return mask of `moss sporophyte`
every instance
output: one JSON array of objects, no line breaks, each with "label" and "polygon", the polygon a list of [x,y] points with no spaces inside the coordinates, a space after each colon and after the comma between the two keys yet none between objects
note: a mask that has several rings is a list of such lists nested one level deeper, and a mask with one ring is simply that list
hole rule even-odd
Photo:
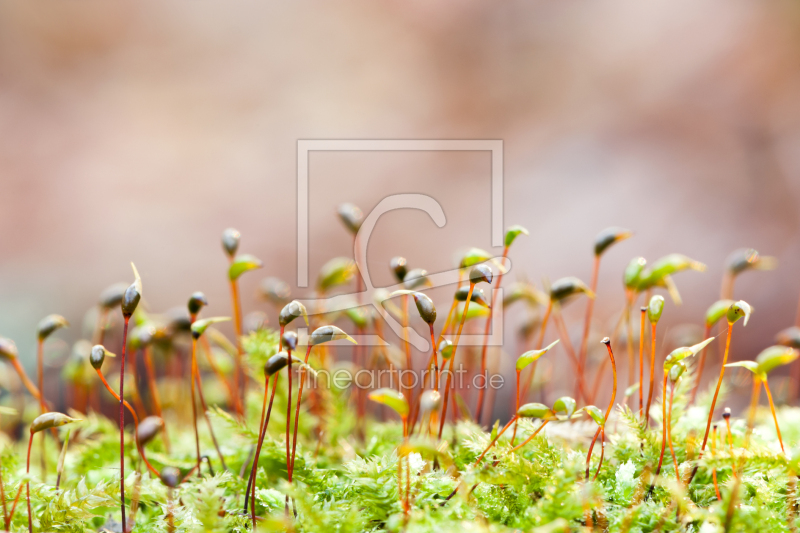
[{"label": "moss sporophyte", "polygon": [[[0,360],[14,370],[1,379],[0,496],[5,531],[231,531],[616,531],[794,531],[800,455],[795,406],[800,388],[786,376],[799,376],[800,327],[787,322],[762,341],[750,327],[747,342],[732,343],[733,331],[754,316],[744,285],[733,287],[738,276],[751,270],[772,271],[778,262],[751,249],[738,250],[722,265],[721,300],[703,303],[697,293],[682,296],[705,315],[683,312],[675,277],[686,271],[704,272],[706,265],[677,252],[651,262],[635,256],[621,272],[622,290],[607,290],[599,279],[601,259],[638,246],[630,230],[611,226],[591,240],[593,262],[578,266],[575,276],[533,281],[508,272],[514,255],[536,248],[538,237],[519,225],[510,226],[496,255],[475,246],[456,254],[452,286],[433,287],[437,276],[401,256],[384,255],[392,286],[368,291],[353,258],[367,243],[358,241],[365,214],[351,203],[335,210],[349,243],[344,255],[322,262],[309,299],[295,300],[288,283],[270,275],[257,286],[256,299],[240,294],[242,274],[267,266],[254,256],[240,253],[241,233],[229,228],[221,236],[229,274],[164,314],[151,311],[135,266],[133,283],[114,284],[102,291],[85,320],[53,314],[39,321],[29,380],[15,342],[0,336]],[[50,386],[59,338],[84,336],[65,359],[63,389]],[[230,317],[204,317],[213,291],[230,293]],[[502,347],[489,342],[494,320],[521,326],[518,337],[506,331]],[[495,374],[514,372],[514,387],[487,388]],[[375,303],[402,326],[388,328]],[[249,310],[265,305],[255,320]],[[348,299],[346,310],[331,304]],[[762,389],[768,400],[759,408]]]}]

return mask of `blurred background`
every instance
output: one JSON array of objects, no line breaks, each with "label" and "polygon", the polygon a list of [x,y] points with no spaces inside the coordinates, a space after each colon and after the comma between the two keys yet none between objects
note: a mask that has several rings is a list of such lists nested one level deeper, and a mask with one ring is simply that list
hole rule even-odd
[{"label": "blurred background", "polygon": [[[296,285],[297,139],[501,139],[504,143],[505,225],[521,224],[531,231],[513,246],[507,283],[524,277],[537,284],[569,275],[590,280],[593,236],[610,224],[631,228],[637,235],[608,251],[601,268],[593,338],[609,334],[623,304],[622,269],[634,255],[653,259],[678,251],[709,265],[706,273],[686,272],[675,277],[685,303],[678,308],[668,300],[663,320],[666,336],[684,324],[700,324],[706,308],[718,298],[725,259],[735,248],[752,247],[779,260],[777,271],[743,273],[734,293],[756,308],[749,327],[737,329],[732,359],[753,358],[783,328],[794,323],[800,284],[800,98],[800,6],[795,2],[656,1],[652,2],[337,2],[84,2],[3,2],[0,8],[0,334],[15,339],[29,369],[33,367],[37,322],[48,313],[64,314],[74,325],[48,342],[48,360],[57,361],[81,335],[83,316],[108,284],[132,280],[130,261],[140,269],[147,306],[156,312],[184,305],[191,291],[204,290],[211,304],[206,316],[231,314],[220,233],[231,225],[243,233],[240,250],[260,256],[265,268],[241,278],[245,312],[273,309],[254,295],[261,277],[276,276]],[[434,273],[454,266],[456,251],[472,245],[500,254],[490,240],[490,155],[482,152],[412,153],[314,152],[310,157],[310,278],[331,257],[352,255],[351,238],[335,216],[338,204],[349,200],[368,212],[388,193],[414,192],[432,195],[444,208],[448,224],[439,230],[421,211],[394,212],[382,218],[367,249],[371,280],[378,286],[394,283],[387,263],[394,254]],[[524,311],[508,308],[502,368],[510,378]],[[585,303],[569,304],[565,316],[577,346]],[[557,353],[553,394],[571,371],[564,352]],[[432,293],[446,310],[451,290]]]}]

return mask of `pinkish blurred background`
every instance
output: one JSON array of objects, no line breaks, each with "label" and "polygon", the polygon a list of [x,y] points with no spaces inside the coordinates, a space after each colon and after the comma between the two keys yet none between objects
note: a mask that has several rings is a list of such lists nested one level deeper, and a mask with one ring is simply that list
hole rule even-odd
[{"label": "pinkish blurred background", "polygon": [[[623,302],[620,278],[625,264],[637,254],[652,259],[677,251],[708,264],[708,272],[675,276],[685,303],[678,309],[669,300],[663,318],[667,328],[701,321],[705,308],[718,297],[724,260],[735,248],[752,247],[781,261],[777,271],[744,273],[735,292],[756,308],[749,326],[738,331],[733,358],[751,358],[772,342],[775,332],[794,323],[800,284],[800,218],[800,7],[794,2],[657,1],[653,2],[283,2],[98,2],[0,3],[0,334],[14,338],[32,367],[36,324],[47,313],[61,313],[74,323],[48,350],[57,352],[79,337],[81,318],[107,284],[131,279],[130,260],[140,268],[148,307],[157,312],[185,303],[191,291],[204,290],[212,303],[207,315],[230,314],[220,233],[231,225],[243,233],[241,250],[263,258],[265,269],[242,277],[245,311],[270,308],[253,296],[260,278],[271,275],[296,283],[296,144],[298,139],[502,139],[505,146],[505,224],[522,224],[532,232],[513,246],[511,281],[524,275],[538,284],[570,274],[589,280],[593,236],[609,224],[633,228],[637,236],[612,248],[603,260],[596,311],[596,338],[608,333]],[[489,153],[317,153],[310,156],[310,277],[330,257],[351,254],[350,238],[334,215],[338,204],[349,200],[369,212],[387,193],[416,192],[431,195],[442,204],[449,222],[440,230],[422,212],[397,212],[382,218],[369,246],[370,271],[375,285],[392,283],[387,263],[393,255],[406,255],[411,266],[437,271],[452,267],[456,250],[469,246],[490,248]],[[516,332],[522,311],[507,314],[505,351],[517,356]],[[577,345],[584,302],[566,308]],[[435,292],[440,308],[447,305],[449,292]]]}]

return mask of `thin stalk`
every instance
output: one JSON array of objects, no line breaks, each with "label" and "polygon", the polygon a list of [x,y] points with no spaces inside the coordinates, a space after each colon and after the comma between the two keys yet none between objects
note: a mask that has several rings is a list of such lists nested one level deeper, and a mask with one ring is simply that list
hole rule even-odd
[{"label": "thin stalk", "polygon": [[750,440],[754,426],[756,411],[760,395],[760,381],[757,375],[753,375],[753,386],[750,405],[748,413],[746,434],[745,439],[745,449],[749,449]]},{"label": "thin stalk", "polygon": [[21,495],[22,489],[23,487],[21,483],[18,490],[7,519],[6,518],[5,529],[6,531],[10,531],[10,525],[13,519],[14,514]]},{"label": "thin stalk", "polygon": [[[142,446],[138,439],[138,431],[139,420],[134,409],[132,407],[127,401],[123,399],[122,402],[134,419],[134,431],[135,443],[137,447],[137,450],[145,463],[148,469],[153,474],[158,478],[160,475],[159,471],[152,466],[147,459]],[[121,397],[113,390],[106,380],[104,375],[100,369],[95,369],[105,387],[114,398],[119,401]]]},{"label": "thin stalk", "polygon": [[10,360],[11,363],[24,385],[31,395],[37,400],[41,402],[42,398],[41,394],[39,390],[28,377],[24,369],[20,363],[18,357]]},{"label": "thin stalk", "polygon": [[[154,411],[158,417],[164,420],[162,412],[162,408],[159,394],[156,385],[155,373],[152,358],[152,349],[150,346],[146,346],[144,352],[144,358],[145,366],[148,377],[148,386]],[[168,434],[166,422],[162,429],[162,435],[165,447],[168,454],[171,453],[171,446]]]},{"label": "thin stalk", "polygon": [[[704,346],[699,355],[699,359],[698,368],[696,374],[696,379],[691,398],[689,402],[690,406],[694,404],[696,399],[697,393],[699,388],[705,361],[706,355],[707,346]],[[707,323],[704,327],[704,331],[703,338],[705,339],[709,337],[711,328]]]},{"label": "thin stalk", "polygon": [[771,392],[768,385],[768,382],[765,378],[763,381],[764,386],[768,399],[773,418],[776,428],[777,434],[782,451],[785,456],[785,451],[780,430],[772,397]]},{"label": "thin stalk", "polygon": [[589,472],[589,465],[591,458],[592,449],[597,438],[601,431],[602,431],[604,439],[604,429],[607,422],[616,397],[617,385],[617,370],[613,351],[610,345],[610,339],[606,338],[603,341],[607,349],[612,367],[613,379],[613,385],[611,398],[605,414],[603,424],[598,429],[594,437],[587,456],[587,466],[585,478],[588,480]]},{"label": "thin stalk", "polygon": [[473,465],[473,468],[477,466],[486,454],[495,444],[505,431],[519,418],[515,415],[498,433],[495,437],[489,444],[487,447],[477,459]]},{"label": "thin stalk", "polygon": [[602,426],[599,426],[592,440],[587,454],[586,463],[585,476],[585,480],[588,480],[590,473],[590,463],[594,446],[601,432]]},{"label": "thin stalk", "polygon": [[[43,394],[43,347],[44,343],[42,338],[37,338],[37,377],[38,389],[40,392],[39,400],[40,408],[40,414],[43,414],[48,411]],[[40,447],[40,460],[42,481],[44,482],[46,478],[46,459],[45,446],[46,432],[41,432]]]},{"label": "thin stalk", "polygon": [[244,406],[245,408],[244,396],[246,385],[246,379],[243,380],[242,351],[241,343],[242,329],[241,306],[238,290],[238,285],[235,280],[231,280],[230,285],[234,323],[236,338],[237,355],[236,360],[234,382],[233,386],[239,405],[240,415],[244,417]]},{"label": "thin stalk", "polygon": [[[254,459],[252,464],[249,478],[247,488],[245,492],[245,500],[244,511],[247,515],[248,505],[248,501],[252,487],[255,483],[255,476],[257,469],[258,458],[266,433],[277,386],[278,376],[278,372],[273,379],[272,392],[266,413],[266,417],[264,417],[262,406],[262,420],[258,442]],[[266,402],[269,376],[265,372],[265,389],[264,402]]]},{"label": "thin stalk", "polygon": [[656,343],[657,323],[651,323],[651,347],[650,370],[650,377],[648,398],[645,411],[645,426],[649,426],[649,414],[654,390],[655,374],[655,363]]},{"label": "thin stalk", "polygon": [[127,532],[125,510],[125,501],[124,492],[125,486],[124,463],[124,374],[126,354],[127,337],[130,315],[124,315],[123,337],[122,342],[121,361],[119,394],[120,398],[119,403],[119,421],[120,443],[120,488],[121,494],[120,498],[121,512],[122,533]]},{"label": "thin stalk", "polygon": [[102,306],[98,314],[97,319],[93,333],[92,337],[93,341],[93,345],[103,344],[104,337],[109,311],[109,309]]},{"label": "thin stalk", "polygon": [[[26,482],[26,491],[27,509],[28,515],[29,533],[33,533],[32,515],[32,511],[30,499],[30,481],[29,478]],[[27,451],[26,474],[29,475],[30,473],[30,461],[31,451],[33,440],[35,433],[31,432]],[[13,513],[13,507],[12,509],[12,515]],[[122,531],[125,531],[124,527]],[[16,505],[15,501],[14,508]]]},{"label": "thin stalk", "polygon": [[2,466],[0,463],[0,500],[2,500],[3,515],[5,527],[6,530],[8,530],[8,513],[4,487],[2,476]]},{"label": "thin stalk", "polygon": [[174,503],[174,489],[170,488],[167,488],[167,495],[168,493],[167,502],[167,529],[168,533],[174,533],[176,529],[174,522],[174,515],[173,511]]},{"label": "thin stalk", "polygon": [[710,409],[707,425],[700,453],[701,458],[706,445],[714,412],[716,402],[724,375],[730,347],[731,337],[733,324],[729,323],[728,325],[726,343],[720,374]]},{"label": "thin stalk", "polygon": [[[484,378],[483,386],[479,389],[477,402],[476,415],[475,420],[480,426],[483,414],[484,400],[486,389],[486,380],[487,352],[489,332],[491,325],[493,313],[497,300],[498,290],[492,290],[492,295],[491,306],[488,313],[484,330],[484,340],[481,355],[481,362],[480,373]],[[504,266],[509,247],[505,245],[500,264]],[[501,270],[498,275],[495,287],[499,289],[502,283],[503,271]]]},{"label": "thin stalk", "polygon": [[195,386],[194,376],[196,371],[196,350],[197,340],[192,336],[191,355],[191,370],[190,385],[192,409],[192,417],[195,437],[196,459],[196,463],[199,476],[201,459],[199,439],[199,434],[197,422],[197,412]]},{"label": "thin stalk", "polygon": [[[666,413],[667,403],[666,393],[668,372],[665,372],[662,387],[663,391],[662,406],[662,443],[659,461],[655,474],[656,479],[659,474],[663,463],[663,459],[665,451],[667,438],[667,411]],[[655,482],[654,478],[649,491],[652,492]]]},{"label": "thin stalk", "polygon": [[[583,380],[586,368],[586,360],[588,349],[588,340],[593,312],[594,304],[594,298],[589,298],[587,302],[586,312],[585,316],[581,343],[579,350],[580,374]],[[601,255],[595,255],[593,265],[590,287],[592,293],[596,294]],[[586,398],[588,402],[590,398]]]},{"label": "thin stalk", "polygon": [[605,442],[605,432],[603,426],[601,433],[601,453],[599,462],[597,468],[596,472],[593,478],[593,481],[596,481],[602,466],[604,458]]},{"label": "thin stalk", "polygon": [[215,435],[214,431],[208,412],[208,407],[204,397],[202,386],[202,381],[198,366],[195,363],[195,377],[199,399],[203,410],[203,414],[207,424],[212,441],[221,463],[222,469],[227,471],[228,470],[222,453]]},{"label": "thin stalk", "polygon": [[[552,312],[553,302],[550,300],[547,307],[542,321],[539,338],[535,349],[538,350],[542,347],[549,318]],[[521,396],[526,398],[532,384],[535,371],[535,363],[534,363]]]},{"label": "thin stalk", "polygon": [[[727,438],[731,455],[733,455],[733,442],[730,423],[729,417],[725,417],[725,420],[727,428]],[[735,463],[732,463],[732,472],[734,477],[737,476]]]},{"label": "thin stalk", "polygon": [[569,334],[564,321],[563,316],[560,311],[560,305],[553,314],[553,320],[558,330],[566,350],[575,368],[577,376],[575,396],[580,401],[581,395],[586,402],[589,397],[585,389],[582,373],[580,367],[580,363],[576,355],[570,339]]},{"label": "thin stalk", "polygon": [[454,343],[449,365],[449,370],[446,382],[442,412],[438,434],[438,439],[441,440],[444,426],[447,416],[448,398],[450,390],[455,359],[460,338],[463,328],[471,299],[476,284],[470,281],[469,290],[466,299],[462,316]]},{"label": "thin stalk", "polygon": [[639,414],[640,418],[643,417],[644,410],[643,399],[644,360],[643,360],[645,329],[645,320],[647,312],[647,308],[642,306],[641,311],[640,328],[639,351]]},{"label": "thin stalk", "polygon": [[[437,349],[435,342],[435,337],[433,324],[429,324],[431,340],[432,352],[421,381],[418,398],[420,398],[425,390],[426,382],[426,375],[430,373],[433,367],[433,378],[431,383],[433,390],[438,392],[439,368]],[[417,401],[411,418],[409,424],[409,434],[413,434],[417,421],[420,420],[420,433],[422,430],[422,422],[419,418],[420,406],[420,401]]]},{"label": "thin stalk", "polygon": [[138,414],[146,415],[147,412],[144,405],[139,392],[138,377],[139,379],[138,361],[138,357],[139,350],[134,350],[132,354],[131,368],[133,380],[133,401]]},{"label": "thin stalk", "polygon": [[[719,491],[716,467],[712,471],[712,477],[716,495],[718,500],[722,499]],[[715,424],[712,429],[712,433],[711,442],[710,446],[712,453],[715,453],[716,449],[717,425]]]},{"label": "thin stalk", "polygon": [[[520,404],[520,379],[521,371],[517,369],[516,373],[515,388],[515,413],[519,412]],[[515,423],[514,424],[514,430],[512,436],[511,442],[512,446],[514,445],[517,429],[518,427],[516,415],[513,419]]]},{"label": "thin stalk", "polygon": [[[290,435],[291,418],[292,400],[291,402],[292,392],[292,364],[291,351],[288,351],[288,357],[287,374],[288,378],[287,395],[286,435],[286,460],[289,484],[291,483],[293,474],[290,463],[291,459],[290,452],[290,443],[289,439]],[[285,516],[289,516],[288,498],[289,498],[287,493],[285,500]],[[253,505],[253,526],[255,529],[255,505]],[[255,481],[253,485],[255,486]]]},{"label": "thin stalk", "polygon": [[305,365],[307,365],[310,354],[313,345],[309,344],[304,359],[304,365],[300,370],[297,400],[295,408],[296,409],[294,423],[291,458],[292,457],[288,476],[291,483],[296,453],[300,406],[301,402],[305,379]]},{"label": "thin stalk", "polygon": [[514,452],[518,450],[524,446],[528,443],[547,425],[550,420],[543,420],[541,425],[536,429],[536,431],[523,442],[510,450],[509,454]]},{"label": "thin stalk", "polygon": [[[458,304],[458,300],[454,297],[450,308],[443,328],[440,334],[440,337],[444,337],[447,333],[449,326],[450,328],[451,321]],[[460,289],[463,281],[463,274],[466,269],[459,269],[459,277],[457,285],[456,290]]]},{"label": "thin stalk", "polygon": [[636,365],[635,360],[633,339],[632,308],[635,297],[629,299],[626,308],[625,316],[626,336],[626,346],[628,357],[628,377],[627,386],[631,386],[633,384],[635,377],[635,367]]},{"label": "thin stalk", "polygon": [[672,441],[671,428],[671,415],[672,411],[675,388],[676,384],[674,382],[670,390],[669,405],[667,415],[666,427],[667,435],[667,440],[670,450],[674,465],[676,478],[677,481],[680,482],[680,480],[677,460]]}]

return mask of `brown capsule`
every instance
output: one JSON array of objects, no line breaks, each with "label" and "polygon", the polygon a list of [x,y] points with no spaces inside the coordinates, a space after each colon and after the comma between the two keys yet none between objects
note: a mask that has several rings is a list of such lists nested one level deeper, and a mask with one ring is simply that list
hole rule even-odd
[{"label": "brown capsule", "polygon": [[297,333],[293,331],[285,331],[281,339],[281,343],[282,347],[286,348],[293,351],[295,350],[297,346],[298,338]]},{"label": "brown capsule", "polygon": [[290,286],[284,281],[275,277],[267,277],[262,280],[259,287],[260,293],[265,299],[276,305],[283,305],[287,303],[291,296]]},{"label": "brown capsule", "polygon": [[279,324],[284,327],[300,316],[303,316],[308,325],[307,311],[304,305],[298,301],[294,300],[283,307],[279,314]]},{"label": "brown capsule", "polygon": [[271,376],[278,372],[288,365],[288,356],[287,352],[282,351],[270,357],[265,365],[264,370],[267,375]]},{"label": "brown capsule", "polygon": [[339,217],[351,233],[357,234],[363,222],[364,215],[361,209],[351,203],[344,203],[339,205],[337,212]]},{"label": "brown capsule", "polygon": [[401,256],[395,256],[390,261],[390,267],[394,274],[398,282],[403,282],[404,279],[408,271],[407,268],[407,259]]},{"label": "brown capsule", "polygon": [[420,268],[410,270],[406,273],[403,280],[403,284],[406,290],[414,290],[421,287],[430,285],[430,282],[427,276],[427,271]]},{"label": "brown capsule", "polygon": [[91,366],[97,370],[101,369],[105,359],[106,355],[113,356],[103,345],[96,345],[92,347],[89,358]]},{"label": "brown capsule", "polygon": [[731,415],[731,411],[730,408],[726,407],[724,410],[723,417],[725,419],[729,419]]},{"label": "brown capsule", "polygon": [[168,466],[162,468],[160,475],[161,482],[166,486],[172,489],[176,488],[180,482],[180,478],[181,474],[177,468]]},{"label": "brown capsule", "polygon": [[150,442],[164,427],[164,422],[159,416],[148,416],[141,421],[137,429],[137,437],[141,445],[143,446]]},{"label": "brown capsule", "polygon": [[483,282],[491,284],[493,279],[493,274],[491,269],[485,264],[478,264],[471,269],[470,276],[470,282],[473,284]]},{"label": "brown capsule", "polygon": [[198,291],[193,293],[190,298],[187,305],[190,315],[195,315],[199,313],[203,306],[208,305],[208,301],[204,293]]},{"label": "brown capsule", "polygon": [[73,422],[80,421],[58,412],[47,412],[34,419],[31,425],[30,430],[31,434],[52,428],[59,427]]},{"label": "brown capsule", "polygon": [[233,228],[227,228],[222,235],[222,247],[229,257],[233,258],[237,251],[240,243],[241,235],[239,231]]},{"label": "brown capsule", "polygon": [[173,335],[177,333],[182,333],[191,331],[192,322],[191,318],[185,308],[176,307],[169,310],[165,313],[168,318],[166,328],[169,334]]},{"label": "brown capsule", "polygon": [[0,337],[0,358],[3,358],[7,360],[12,360],[18,358],[18,350],[13,340],[4,337]]},{"label": "brown capsule", "polygon": [[125,291],[121,304],[122,313],[124,317],[131,317],[137,307],[141,297],[140,293],[136,286],[136,283],[132,283]]},{"label": "brown capsule", "polygon": [[327,325],[316,329],[311,335],[309,339],[310,346],[314,346],[332,341],[341,340],[345,339],[355,344],[356,344],[356,341],[342,330],[335,326]]},{"label": "brown capsule", "polygon": [[[473,288],[472,295],[470,300],[472,303],[476,303],[484,307],[490,308],[490,305],[485,296],[481,288]],[[462,302],[466,301],[467,297],[469,293],[469,287],[460,287],[456,292],[454,297],[458,301]]]},{"label": "brown capsule", "polygon": [[633,232],[627,229],[616,227],[609,227],[600,232],[595,238],[594,245],[594,250],[595,256],[600,256],[612,245],[620,241],[628,238],[632,236]]},{"label": "brown capsule", "polygon": [[610,346],[610,338],[608,337],[604,337],[601,341],[601,343],[608,346],[609,344]]},{"label": "brown capsule", "polygon": [[100,294],[99,303],[100,306],[106,309],[110,309],[121,304],[122,299],[127,288],[127,283],[122,282],[116,283],[108,287]]},{"label": "brown capsule", "polygon": [[593,293],[580,279],[573,277],[566,277],[555,281],[550,288],[550,296],[551,300],[558,301],[563,300],[571,296],[581,293],[585,293],[591,298],[595,297]]},{"label": "brown capsule", "polygon": [[59,329],[68,327],[69,323],[62,315],[52,314],[41,320],[38,325],[38,337],[41,341],[45,339],[54,332]]},{"label": "brown capsule", "polygon": [[413,295],[420,317],[428,324],[434,324],[437,316],[435,305],[429,297],[423,293],[415,292]]},{"label": "brown capsule", "polygon": [[796,349],[800,349],[800,328],[796,326],[792,326],[781,331],[776,336],[776,342],[781,345],[791,347]]},{"label": "brown capsule", "polygon": [[726,265],[726,269],[735,276],[747,270],[755,269],[756,270],[773,270],[777,265],[777,259],[769,256],[761,256],[757,250],[752,249],[740,249],[736,250],[727,258]]}]

